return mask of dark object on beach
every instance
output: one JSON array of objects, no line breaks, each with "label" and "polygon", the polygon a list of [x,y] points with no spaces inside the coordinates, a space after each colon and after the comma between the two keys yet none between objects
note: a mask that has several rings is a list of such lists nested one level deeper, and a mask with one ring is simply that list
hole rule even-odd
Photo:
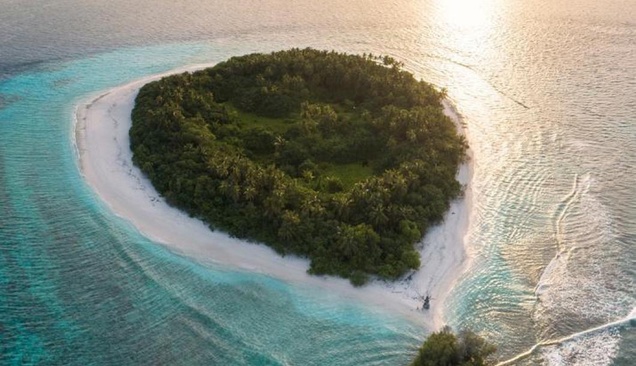
[{"label": "dark object on beach", "polygon": [[423,310],[428,310],[430,307],[430,297],[428,294],[424,299],[423,306]]}]

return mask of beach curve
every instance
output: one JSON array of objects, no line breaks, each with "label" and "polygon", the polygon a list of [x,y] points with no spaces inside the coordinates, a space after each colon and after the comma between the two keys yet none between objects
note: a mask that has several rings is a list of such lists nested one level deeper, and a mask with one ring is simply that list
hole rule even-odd
[{"label": "beach curve", "polygon": [[[423,325],[431,332],[444,325],[445,300],[453,286],[467,267],[468,259],[466,252],[472,197],[470,182],[472,171],[471,158],[459,168],[457,179],[465,188],[463,197],[453,201],[441,224],[431,228],[419,246],[422,267],[396,282],[374,281],[361,288],[352,287],[348,280],[333,277],[308,275],[309,261],[295,256],[282,257],[265,245],[246,242],[217,231],[211,231],[207,225],[168,205],[153,187],[151,183],[132,162],[128,132],[132,122],[130,117],[136,95],[144,84],[171,74],[194,71],[213,66],[212,64],[199,64],[143,78],[92,96],[75,106],[74,132],[80,172],[94,192],[116,215],[128,221],[145,236],[181,254],[203,263],[213,263],[233,269],[263,274],[294,284],[323,288],[335,294],[399,313]],[[444,112],[455,121],[461,133],[466,134],[459,115],[449,101],[444,101]],[[429,295],[433,298],[430,311],[421,311],[421,295]]]}]

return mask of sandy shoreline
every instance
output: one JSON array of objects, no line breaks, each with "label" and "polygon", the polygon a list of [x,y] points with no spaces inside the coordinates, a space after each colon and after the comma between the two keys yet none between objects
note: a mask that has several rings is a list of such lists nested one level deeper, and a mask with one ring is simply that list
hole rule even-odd
[{"label": "sandy shoreline", "polygon": [[[128,133],[131,123],[130,115],[138,89],[146,83],[174,73],[200,69],[212,65],[196,65],[141,79],[115,88],[90,98],[76,106],[75,136],[81,173],[100,198],[119,216],[129,221],[145,236],[178,252],[202,262],[212,262],[236,269],[265,274],[291,283],[324,288],[335,294],[401,313],[433,330],[442,326],[445,300],[452,287],[466,268],[467,257],[465,248],[471,208],[472,194],[469,183],[472,173],[471,161],[459,167],[458,180],[466,187],[464,198],[453,201],[442,224],[430,229],[419,250],[422,258],[422,268],[401,281],[390,283],[375,281],[362,288],[353,288],[347,280],[330,277],[318,277],[307,275],[308,261],[297,257],[281,257],[265,245],[252,244],[232,238],[223,233],[210,231],[205,224],[167,205],[140,171],[132,165]],[[431,310],[424,312],[416,310],[422,305],[418,297],[427,293],[432,297]],[[445,112],[460,125],[460,118],[449,103],[445,103]]]}]

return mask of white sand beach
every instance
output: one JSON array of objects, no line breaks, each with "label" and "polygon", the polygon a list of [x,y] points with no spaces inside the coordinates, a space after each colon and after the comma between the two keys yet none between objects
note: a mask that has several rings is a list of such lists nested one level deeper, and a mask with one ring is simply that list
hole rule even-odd
[{"label": "white sand beach", "polygon": [[[75,135],[81,173],[99,197],[119,216],[129,221],[145,236],[199,262],[211,262],[235,269],[265,274],[298,285],[323,288],[337,296],[347,297],[374,306],[401,313],[424,325],[429,330],[437,330],[445,323],[443,317],[446,298],[455,283],[465,269],[468,261],[465,248],[468,235],[472,194],[469,183],[472,173],[470,160],[459,169],[458,179],[466,188],[464,197],[453,202],[442,224],[431,229],[420,245],[422,268],[397,282],[375,281],[361,288],[354,288],[348,281],[339,278],[310,276],[306,272],[309,261],[295,257],[282,257],[266,246],[238,240],[220,232],[213,232],[203,223],[167,205],[150,183],[132,163],[128,132],[131,125],[130,115],[138,89],[146,83],[169,74],[200,69],[212,65],[197,65],[134,81],[92,97],[76,106]],[[431,309],[427,311],[418,310],[422,303],[420,296],[427,294],[432,297]],[[457,122],[460,129],[459,117],[450,104],[446,102],[444,111]]]}]

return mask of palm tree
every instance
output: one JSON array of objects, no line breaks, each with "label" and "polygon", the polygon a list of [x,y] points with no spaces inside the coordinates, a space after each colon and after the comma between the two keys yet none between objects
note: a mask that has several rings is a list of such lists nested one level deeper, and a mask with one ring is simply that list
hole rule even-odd
[{"label": "palm tree", "polygon": [[232,183],[230,183],[230,187],[229,196],[236,202],[240,201],[241,193],[240,185]]},{"label": "palm tree", "polygon": [[285,195],[283,190],[279,189],[275,189],[263,202],[266,215],[271,218],[278,217],[284,208],[286,203]]},{"label": "palm tree", "polygon": [[376,227],[382,227],[388,222],[388,218],[386,214],[385,213],[385,207],[384,205],[380,203],[373,206],[369,212],[369,217],[372,224]]},{"label": "palm tree", "polygon": [[340,232],[340,235],[336,243],[338,250],[344,255],[346,259],[350,259],[359,253],[360,246],[357,241],[357,237],[356,232],[354,228],[348,225],[344,225],[344,226]]},{"label": "palm tree", "polygon": [[257,195],[257,193],[258,193],[256,189],[253,185],[249,185],[244,189],[243,194],[246,200],[251,201],[253,201]]},{"label": "palm tree", "polygon": [[350,206],[352,202],[350,195],[343,193],[339,193],[332,196],[332,203],[335,209],[336,214],[339,219],[343,221],[349,219],[350,210]]},{"label": "palm tree", "polygon": [[320,200],[316,194],[311,194],[305,197],[301,203],[301,212],[306,215],[310,216],[313,215],[317,215],[324,212],[325,210]]},{"label": "palm tree", "polygon": [[286,210],[281,217],[282,221],[281,225],[278,231],[278,236],[282,239],[288,241],[292,241],[297,239],[300,235],[300,219],[297,214],[291,211]]},{"label": "palm tree", "polygon": [[407,193],[408,189],[407,182],[405,178],[401,172],[394,170],[390,170],[384,173],[383,179],[385,183],[389,187],[389,191],[392,192],[393,196],[397,198],[402,198]]}]

